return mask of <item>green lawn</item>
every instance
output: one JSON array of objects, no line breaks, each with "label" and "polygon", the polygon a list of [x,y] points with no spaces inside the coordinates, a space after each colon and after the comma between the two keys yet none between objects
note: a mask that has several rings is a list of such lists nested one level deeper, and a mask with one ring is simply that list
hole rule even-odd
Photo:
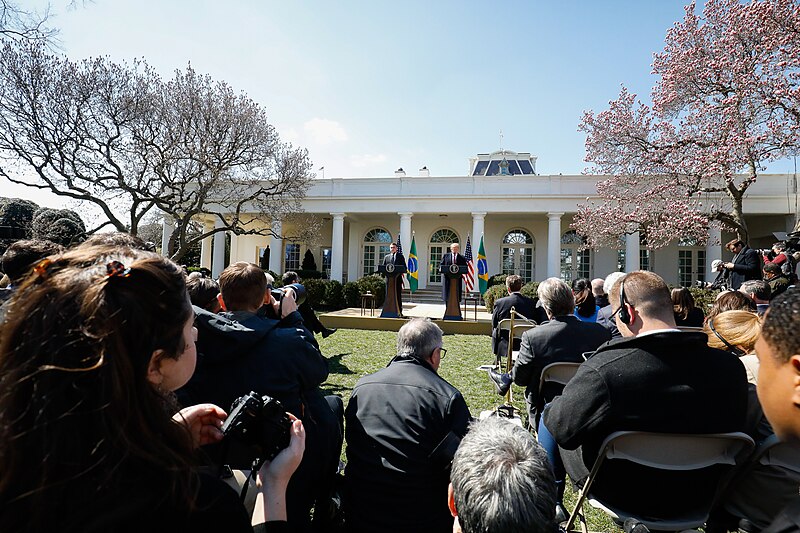
[{"label": "green lawn", "polygon": [[[329,359],[330,375],[328,381],[323,384],[322,389],[327,394],[335,393],[341,395],[346,405],[352,389],[359,378],[383,368],[395,354],[396,333],[392,332],[341,329],[325,340],[318,336],[322,353]],[[492,363],[494,359],[489,336],[457,335],[445,335],[444,346],[448,350],[438,373],[462,392],[473,416],[477,417],[482,410],[491,409],[500,404],[501,399],[495,392],[486,373],[475,369],[480,365]],[[606,515],[587,506],[588,518],[589,531],[620,531]],[[514,386],[515,405],[524,411],[523,389]],[[568,487],[565,498],[567,509],[573,509],[574,496]]]}]

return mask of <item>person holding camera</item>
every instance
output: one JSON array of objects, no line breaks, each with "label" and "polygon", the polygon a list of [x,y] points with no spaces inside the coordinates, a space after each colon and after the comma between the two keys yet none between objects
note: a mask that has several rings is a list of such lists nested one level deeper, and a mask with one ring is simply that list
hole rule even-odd
[{"label": "person holding camera", "polygon": [[171,392],[184,384],[193,373],[196,360],[194,318],[181,268],[172,261],[150,252],[115,246],[83,246],[41,260],[22,281],[10,301],[0,340],[0,531],[104,532],[109,531],[236,531],[268,530],[265,521],[286,520],[285,488],[303,454],[305,435],[301,421],[292,422],[290,445],[260,470],[256,511],[249,518],[237,495],[221,481],[197,470],[196,447],[220,440],[225,411],[212,404],[197,405],[178,410]]},{"label": "person holding camera", "polygon": [[726,263],[720,263],[717,268],[718,272],[724,269],[728,271],[728,287],[733,290],[738,290],[743,282],[748,280],[761,279],[761,270],[762,262],[759,253],[745,244],[744,242],[738,239],[732,239],[726,246],[734,255],[731,261]]},{"label": "person holding camera", "polygon": [[[212,403],[226,407],[251,391],[277,399],[287,410],[303,422],[307,435],[307,453],[288,486],[287,499],[289,523],[297,532],[311,528],[309,513],[316,500],[323,501],[332,487],[342,445],[343,403],[338,396],[324,397],[319,387],[328,377],[328,365],[321,353],[312,333],[305,327],[298,311],[293,289],[284,288],[286,293],[279,291],[277,300],[267,292],[267,279],[263,270],[253,263],[237,262],[227,267],[220,275],[219,285],[226,312],[215,315],[195,307],[199,354],[197,369],[186,387],[179,391],[178,398],[187,403]],[[209,450],[217,462],[226,463],[235,468],[247,469],[253,458],[248,448],[228,444],[228,450],[216,449]],[[281,319],[266,318],[259,313],[265,300],[265,293],[270,299],[272,312]],[[325,512],[315,512],[315,522],[323,519]]]},{"label": "person holding camera", "polygon": [[[324,339],[336,332],[336,328],[326,328],[317,317],[316,313],[307,298],[301,304],[300,302],[298,309],[303,319],[305,326],[314,333],[321,333]],[[282,282],[283,286],[289,286],[295,284],[299,284],[301,280],[296,272],[292,271],[287,271],[282,277]],[[268,273],[267,276],[271,277]]]}]

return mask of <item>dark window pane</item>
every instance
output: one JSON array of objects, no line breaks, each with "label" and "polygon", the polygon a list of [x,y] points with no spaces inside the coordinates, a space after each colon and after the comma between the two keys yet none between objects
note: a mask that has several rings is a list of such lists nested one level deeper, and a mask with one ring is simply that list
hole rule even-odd
[{"label": "dark window pane", "polygon": [[489,176],[500,175],[499,162],[498,160],[492,160],[489,166],[488,171],[486,175]]},{"label": "dark window pane", "polygon": [[516,160],[508,160],[508,165],[509,163],[508,170],[509,174],[514,175],[522,174],[521,173],[521,172],[518,165]]},{"label": "dark window pane", "polygon": [[489,164],[489,161],[479,161],[476,166],[474,171],[473,172],[473,176],[485,175],[484,174]]},{"label": "dark window pane", "polygon": [[531,164],[529,160],[518,160],[518,163],[522,174],[534,174],[534,172]]}]

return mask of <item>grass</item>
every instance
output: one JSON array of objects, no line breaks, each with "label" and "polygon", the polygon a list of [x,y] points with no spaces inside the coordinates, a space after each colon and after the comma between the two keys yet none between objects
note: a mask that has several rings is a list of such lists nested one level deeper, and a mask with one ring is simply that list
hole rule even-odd
[{"label": "grass", "polygon": [[[396,332],[339,329],[336,334],[324,339],[318,337],[322,353],[328,358],[330,369],[329,379],[321,387],[325,394],[339,394],[347,405],[352,390],[359,378],[385,367],[395,354]],[[482,410],[492,409],[501,403],[501,399],[496,393],[485,372],[476,370],[479,365],[492,363],[494,359],[491,349],[491,339],[487,336],[457,335],[446,335],[443,344],[448,352],[440,367],[439,374],[461,391],[473,416],[477,417]],[[605,514],[586,505],[588,530],[616,532],[620,531]],[[513,392],[516,406],[524,411],[523,389],[514,385]],[[565,502],[567,509],[573,509],[576,496],[568,485]]]}]

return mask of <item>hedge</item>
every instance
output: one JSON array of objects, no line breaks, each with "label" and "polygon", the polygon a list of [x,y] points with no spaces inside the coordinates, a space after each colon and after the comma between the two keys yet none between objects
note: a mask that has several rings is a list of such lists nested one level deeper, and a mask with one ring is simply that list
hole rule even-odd
[{"label": "hedge", "polygon": [[[507,295],[507,290],[505,284],[505,278],[508,276],[504,275],[493,276],[493,278],[502,278],[502,284],[497,284],[489,287],[489,289],[483,294],[483,298],[487,312],[492,312],[495,301]],[[520,290],[521,294],[534,299],[538,299],[537,292],[539,282],[527,282]]]}]

